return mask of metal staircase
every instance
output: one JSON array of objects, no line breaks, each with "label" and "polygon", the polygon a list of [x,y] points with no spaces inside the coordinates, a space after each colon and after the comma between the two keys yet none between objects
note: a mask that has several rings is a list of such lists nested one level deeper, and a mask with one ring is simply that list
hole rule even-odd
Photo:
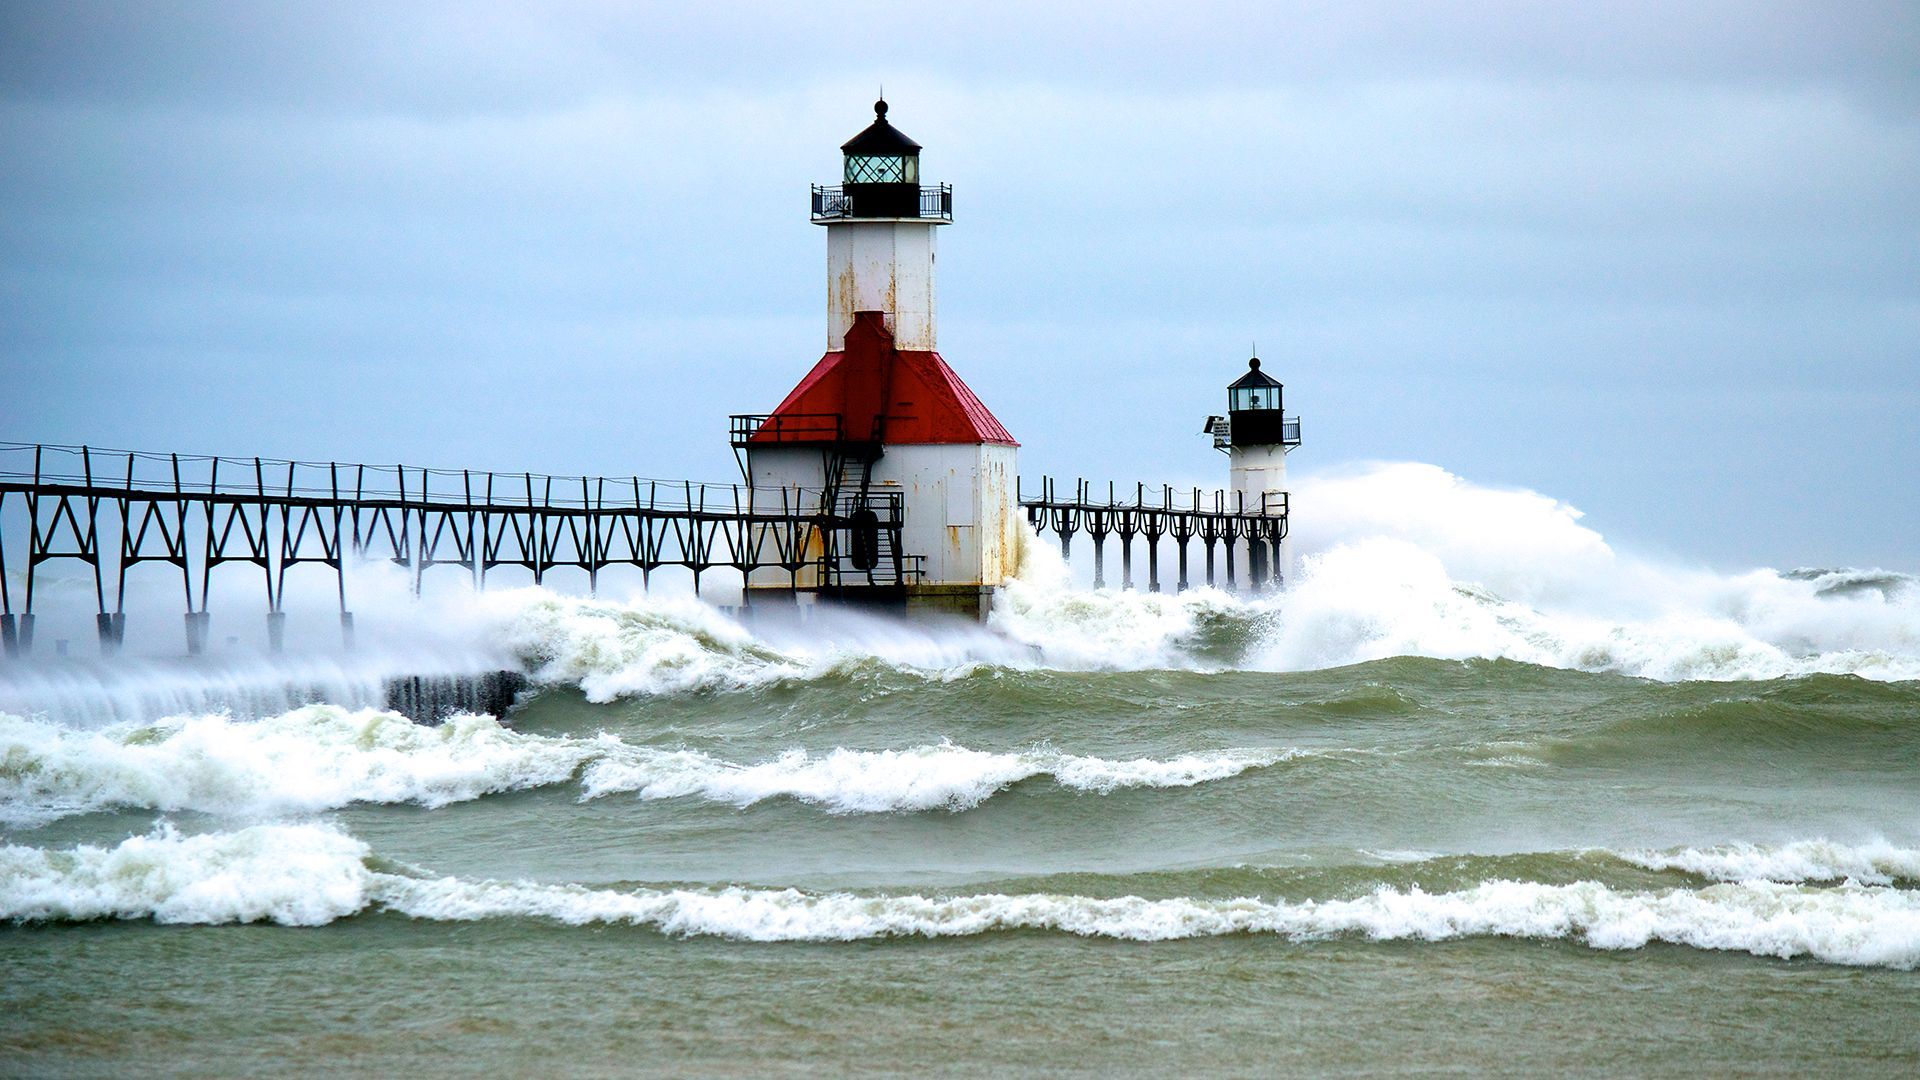
[{"label": "metal staircase", "polygon": [[837,506],[843,495],[855,500],[856,505],[863,503],[869,494],[874,460],[878,455],[865,452],[865,448],[858,445],[847,445],[830,452],[827,473],[827,498]]},{"label": "metal staircase", "polygon": [[731,442],[739,458],[743,476],[752,482],[744,452],[754,445],[805,444],[821,450],[823,490],[813,525],[820,537],[818,575],[823,590],[853,594],[896,593],[921,580],[925,557],[904,552],[904,496],[897,491],[873,491],[873,468],[883,451],[883,438],[878,427],[864,439],[851,438],[838,414],[792,414],[775,417],[742,414],[732,417]]},{"label": "metal staircase", "polygon": [[826,500],[833,524],[826,530],[820,577],[826,589],[851,591],[898,590],[919,579],[923,557],[904,554],[902,534],[904,511],[903,496],[894,492],[875,494],[872,490],[872,469],[881,452],[878,443],[845,443],[834,446],[826,463]]}]

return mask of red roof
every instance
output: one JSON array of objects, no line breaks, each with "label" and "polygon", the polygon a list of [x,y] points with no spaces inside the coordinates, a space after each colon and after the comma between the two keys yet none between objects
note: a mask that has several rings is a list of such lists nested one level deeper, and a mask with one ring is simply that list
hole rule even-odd
[{"label": "red roof", "polygon": [[824,417],[839,416],[839,430],[847,440],[864,440],[877,434],[885,444],[1019,444],[936,351],[897,351],[880,312],[857,312],[843,350],[827,352],[806,377],[785,397],[751,442],[806,442],[830,440],[833,427]]}]

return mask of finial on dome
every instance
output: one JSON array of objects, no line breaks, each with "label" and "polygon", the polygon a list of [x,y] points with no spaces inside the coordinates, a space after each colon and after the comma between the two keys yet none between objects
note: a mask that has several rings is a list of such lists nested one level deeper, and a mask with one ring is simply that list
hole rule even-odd
[{"label": "finial on dome", "polygon": [[888,110],[888,105],[882,96],[874,104],[874,109],[877,121],[885,121]]},{"label": "finial on dome", "polygon": [[1257,356],[1249,359],[1250,370],[1258,371],[1261,366],[1261,362]]}]

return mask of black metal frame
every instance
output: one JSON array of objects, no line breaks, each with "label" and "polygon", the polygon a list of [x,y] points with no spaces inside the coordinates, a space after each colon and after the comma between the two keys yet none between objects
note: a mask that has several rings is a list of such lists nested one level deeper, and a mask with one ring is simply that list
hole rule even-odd
[{"label": "black metal frame", "polygon": [[813,223],[822,224],[846,220],[858,220],[864,217],[914,217],[951,223],[953,219],[952,185],[944,183],[931,186],[921,185],[918,189],[918,214],[861,215],[856,206],[858,192],[850,189],[870,185],[812,185],[810,219]]},{"label": "black metal frame", "polygon": [[[479,589],[496,566],[530,569],[537,584],[555,568],[582,568],[596,590],[600,570],[617,564],[638,567],[649,586],[653,570],[674,565],[691,570],[697,594],[703,573],[725,567],[740,572],[744,586],[753,571],[779,567],[797,589],[800,570],[814,565],[823,582],[901,588],[917,579],[919,560],[902,552],[903,500],[900,494],[826,489],[769,488],[646,479],[494,473],[412,467],[201,457],[36,444],[0,443],[0,513],[14,494],[23,497],[28,528],[24,607],[14,612],[4,528],[0,528],[0,633],[7,656],[31,651],[36,570],[43,561],[72,558],[93,567],[101,650],[113,653],[123,641],[126,572],[142,562],[164,562],[182,573],[189,653],[203,652],[208,638],[207,600],[212,570],[225,562],[258,566],[265,585],[270,642],[278,649],[283,639],[286,571],[304,562],[326,566],[335,574],[343,633],[351,640],[352,618],[347,599],[348,556],[383,558],[408,567],[415,594],[429,566],[463,566]],[[119,535],[116,604],[108,611],[100,527],[103,505]],[[856,567],[848,555],[855,513],[863,511],[858,526],[877,530],[882,558],[875,566]]]},{"label": "black metal frame", "polygon": [[1059,539],[1063,558],[1070,555],[1072,536],[1084,530],[1094,543],[1094,588],[1105,587],[1105,541],[1110,534],[1121,538],[1122,589],[1134,589],[1133,548],[1136,537],[1144,537],[1148,562],[1148,591],[1161,592],[1159,558],[1161,537],[1172,537],[1177,553],[1177,590],[1184,591],[1192,586],[1189,570],[1189,545],[1196,537],[1203,544],[1206,560],[1205,585],[1213,586],[1222,579],[1216,572],[1215,545],[1225,547],[1225,587],[1235,589],[1234,549],[1243,540],[1249,548],[1250,588],[1259,589],[1280,585],[1280,545],[1288,536],[1290,502],[1288,492],[1263,493],[1258,506],[1248,506],[1244,493],[1222,489],[1179,491],[1163,484],[1149,501],[1150,488],[1140,482],[1131,502],[1120,497],[1118,486],[1110,482],[1105,500],[1096,498],[1093,486],[1085,479],[1076,480],[1071,496],[1063,496],[1052,477],[1042,477],[1038,494],[1030,499],[1017,481],[1017,498],[1036,533],[1053,532]]},{"label": "black metal frame", "polygon": [[[1298,415],[1289,417],[1281,416],[1277,423],[1267,425],[1278,430],[1257,433],[1249,438],[1246,429],[1249,425],[1243,423],[1241,430],[1242,442],[1257,445],[1282,445],[1293,448],[1302,444],[1301,419]],[[1214,448],[1228,454],[1234,444],[1234,430],[1231,417],[1235,415],[1247,415],[1241,412],[1220,418],[1210,427]]]},{"label": "black metal frame", "polygon": [[730,417],[730,441],[743,477],[750,486],[753,478],[746,452],[754,445],[816,448],[821,454],[824,504],[834,507],[833,518],[844,526],[825,532],[820,584],[823,592],[890,590],[904,595],[904,587],[920,579],[925,556],[905,553],[901,534],[904,523],[903,495],[871,492],[872,465],[883,454],[883,417],[875,419],[875,429],[862,439],[849,438],[843,414],[735,414]]},{"label": "black metal frame", "polygon": [[730,443],[736,448],[745,448],[750,442],[795,443],[843,442],[846,437],[841,414],[735,414],[730,417]]}]

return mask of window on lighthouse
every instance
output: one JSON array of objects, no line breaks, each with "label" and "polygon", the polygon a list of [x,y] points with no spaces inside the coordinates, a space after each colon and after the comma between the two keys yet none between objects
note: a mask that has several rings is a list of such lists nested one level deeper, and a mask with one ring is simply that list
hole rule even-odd
[{"label": "window on lighthouse", "polygon": [[1276,386],[1257,386],[1255,387],[1232,388],[1230,395],[1230,411],[1271,410],[1280,409],[1280,388]]},{"label": "window on lighthouse", "polygon": [[845,160],[845,183],[918,183],[918,156],[888,156],[848,155]]}]

